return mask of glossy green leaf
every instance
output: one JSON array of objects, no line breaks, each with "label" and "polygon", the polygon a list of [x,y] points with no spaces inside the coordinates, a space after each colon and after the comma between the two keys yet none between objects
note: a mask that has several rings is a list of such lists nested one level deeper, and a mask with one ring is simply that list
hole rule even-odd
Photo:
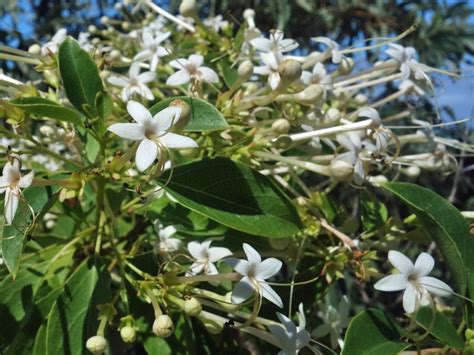
[{"label": "glossy green leaf", "polygon": [[110,277],[103,264],[97,259],[88,259],[82,263],[68,280],[65,285],[63,292],[54,303],[48,318],[46,337],[46,353],[59,355],[64,354],[72,355],[79,354],[86,354],[85,343],[89,337],[95,335],[97,328],[97,316],[98,314],[97,305],[106,303],[110,301]]},{"label": "glossy green leaf", "polygon": [[37,333],[35,338],[33,350],[32,355],[42,355],[46,354],[46,324],[42,324]]},{"label": "glossy green leaf", "polygon": [[474,289],[474,258],[472,258],[472,252],[474,249],[474,239],[469,233],[469,225],[457,209],[442,197],[429,189],[416,185],[408,183],[387,183],[383,187],[391,192],[411,208],[420,222],[437,245],[444,257],[453,277],[457,291],[462,294],[465,293],[468,280],[471,286],[469,288],[473,293]]},{"label": "glossy green leaf", "polygon": [[99,109],[96,105],[96,97],[104,92],[103,84],[97,67],[94,61],[88,53],[82,49],[76,41],[69,36],[61,45],[59,49],[59,67],[67,97],[74,107],[86,115],[92,116],[92,112],[87,107],[95,109],[98,114]]},{"label": "glossy green leaf", "polygon": [[444,345],[446,345],[452,348],[461,350],[464,346],[464,342],[461,336],[457,331],[456,328],[447,316],[440,312],[436,311],[434,314],[434,320],[432,310],[428,307],[423,307],[418,311],[417,316],[417,321],[421,326],[438,339]]},{"label": "glossy green leaf", "polygon": [[25,110],[26,112],[37,115],[37,116],[51,118],[59,121],[63,121],[71,123],[77,126],[83,126],[83,115],[73,109],[62,106],[55,102],[45,99],[38,97],[25,97],[27,98],[22,98],[11,100],[10,103]]},{"label": "glossy green leaf", "polygon": [[154,105],[150,110],[153,115],[169,106],[170,102],[176,99],[180,99],[183,100],[191,106],[191,116],[189,121],[183,130],[186,131],[208,131],[224,129],[227,127],[227,122],[220,112],[211,104],[201,99],[190,97],[182,96],[180,97],[169,98],[161,101]]},{"label": "glossy green leaf", "polygon": [[[180,204],[196,212],[204,215],[224,225],[250,234],[274,238],[283,238],[292,236],[299,231],[300,220],[290,199],[267,177],[253,170],[245,165],[226,158],[212,158],[180,166],[174,169],[171,179],[165,188]],[[168,172],[160,178],[160,183],[165,184],[168,179]]]},{"label": "glossy green leaf", "polygon": [[402,331],[400,327],[383,312],[375,309],[369,309],[369,310],[361,312],[354,317],[350,323],[346,333],[342,355],[394,355],[410,346],[401,340],[402,336]]},{"label": "glossy green leaf", "polygon": [[360,195],[360,201],[361,221],[365,232],[370,232],[378,229],[383,227],[386,222],[388,217],[388,213],[386,208],[384,204],[375,196],[371,193],[367,191],[362,191]]},{"label": "glossy green leaf", "polygon": [[151,336],[147,338],[146,338],[143,344],[144,347],[147,354],[152,355],[158,354],[163,355],[169,355],[173,354],[173,351],[165,339],[160,338],[155,336]]}]

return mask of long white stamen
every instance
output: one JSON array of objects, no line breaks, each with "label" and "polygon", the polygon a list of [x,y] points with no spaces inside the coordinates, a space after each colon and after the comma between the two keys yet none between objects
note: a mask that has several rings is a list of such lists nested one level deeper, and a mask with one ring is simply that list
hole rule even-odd
[{"label": "long white stamen", "polygon": [[195,27],[187,23],[166,11],[161,8],[155,4],[151,1],[145,1],[144,3],[153,10],[164,17],[173,22],[185,28],[189,31],[193,33],[195,32]]}]

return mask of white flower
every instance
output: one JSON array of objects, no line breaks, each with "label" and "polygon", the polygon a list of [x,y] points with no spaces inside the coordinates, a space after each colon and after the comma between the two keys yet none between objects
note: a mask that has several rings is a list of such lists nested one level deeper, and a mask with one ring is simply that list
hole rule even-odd
[{"label": "white flower", "polygon": [[323,87],[326,92],[332,89],[332,79],[330,75],[328,75],[322,63],[317,63],[313,68],[312,72],[307,71],[303,71],[301,79],[305,85],[315,84],[319,84]]},{"label": "white flower", "polygon": [[421,253],[416,260],[415,264],[403,254],[397,251],[391,250],[388,254],[388,258],[391,263],[400,273],[387,276],[377,282],[374,286],[375,289],[382,291],[398,291],[405,290],[403,296],[403,307],[406,313],[410,314],[414,312],[421,306],[426,306],[430,304],[430,293],[440,296],[450,296],[454,291],[445,283],[435,278],[427,276],[432,270],[434,266],[434,259],[427,253]]},{"label": "white flower", "polygon": [[281,80],[279,70],[279,65],[282,60],[282,57],[271,52],[264,53],[260,53],[261,59],[265,65],[261,66],[254,67],[254,73],[260,75],[268,76],[268,83],[273,91],[277,88]]},{"label": "white flower", "polygon": [[429,77],[424,73],[430,68],[416,60],[416,50],[412,47],[404,47],[398,44],[391,43],[386,51],[387,54],[398,62],[402,76],[402,80],[408,80],[413,73],[413,77],[417,80],[422,80],[426,81],[431,84]]},{"label": "white flower", "polygon": [[218,274],[218,271],[214,264],[216,262],[228,256],[232,255],[232,253],[229,249],[222,247],[209,247],[213,240],[207,240],[201,243],[193,241],[188,244],[187,248],[192,257],[196,260],[190,267],[186,274],[189,275],[195,275],[204,272],[205,274],[212,275]]},{"label": "white flower", "polygon": [[340,49],[339,44],[325,37],[315,37],[310,39],[318,43],[321,43],[327,46],[326,53],[327,53],[332,56],[332,61],[334,64],[338,64],[342,62],[345,58]]},{"label": "white flower", "polygon": [[154,37],[150,31],[144,31],[142,35],[143,49],[132,58],[136,61],[145,61],[150,60],[150,70],[154,72],[156,69],[159,62],[159,58],[168,55],[169,51],[160,44],[167,39],[171,34],[171,32],[162,33]]},{"label": "white flower", "polygon": [[277,55],[294,50],[298,47],[298,43],[292,39],[284,39],[284,35],[281,30],[277,30],[270,33],[270,38],[261,37],[253,39],[250,42],[253,47],[262,52],[271,52]]},{"label": "white flower", "polygon": [[58,30],[55,35],[51,38],[51,40],[42,46],[41,50],[41,54],[46,55],[50,55],[58,53],[59,47],[66,38],[67,34],[67,30],[63,28],[63,29]]},{"label": "white flower", "polygon": [[80,32],[78,36],[78,43],[81,47],[83,49],[88,52],[92,51],[93,47],[93,46],[90,41],[90,33],[86,32]]},{"label": "white flower", "polygon": [[149,111],[140,103],[134,101],[129,101],[127,105],[127,109],[130,115],[137,123],[117,123],[110,126],[108,130],[123,138],[140,141],[136,154],[135,159],[136,164],[139,171],[144,171],[153,163],[155,159],[159,158],[160,150],[164,147],[172,149],[191,148],[198,147],[197,143],[191,138],[169,132],[170,128],[177,122],[181,113],[181,109],[177,107],[168,107],[159,112],[153,117]]},{"label": "white flower", "polygon": [[298,313],[299,325],[297,326],[287,317],[280,313],[276,313],[282,325],[269,325],[268,328],[274,337],[276,342],[281,349],[278,355],[291,355],[298,354],[300,350],[308,345],[310,340],[310,334],[305,330],[306,322],[302,304],[300,304]]},{"label": "white flower", "polygon": [[341,337],[342,330],[348,326],[349,322],[349,301],[345,295],[341,299],[337,308],[331,304],[327,305],[322,305],[321,309],[317,314],[325,323],[316,328],[311,335],[320,338],[329,334],[332,348],[335,349],[338,345],[342,348],[344,343]]},{"label": "white flower", "polygon": [[177,231],[174,226],[168,226],[164,228],[162,224],[156,224],[156,229],[158,233],[159,241],[157,246],[158,252],[163,253],[172,253],[178,251],[182,246],[182,240],[175,238],[171,238]]},{"label": "white flower", "polygon": [[169,77],[167,81],[168,85],[178,86],[190,82],[192,78],[199,81],[210,83],[214,83],[219,81],[217,73],[213,70],[209,68],[202,65],[204,60],[203,56],[199,55],[191,55],[188,59],[182,58],[174,60],[169,63],[173,68],[178,69],[178,71]]},{"label": "white flower", "polygon": [[231,299],[234,304],[239,304],[246,300],[251,295],[254,290],[282,309],[283,303],[280,297],[265,281],[278,273],[282,266],[282,262],[275,258],[270,258],[266,259],[262,262],[261,257],[257,251],[248,244],[244,243],[243,248],[248,260],[236,259],[233,258],[225,260],[235,271],[243,276],[232,292]]},{"label": "white flower", "polygon": [[365,179],[365,173],[364,166],[363,162],[361,158],[362,148],[362,142],[360,137],[358,133],[354,132],[349,132],[349,133],[337,135],[336,138],[341,145],[349,151],[338,155],[333,160],[347,163],[353,166],[354,170],[353,177],[354,182],[359,185],[363,183]]},{"label": "white flower", "polygon": [[216,32],[219,32],[219,30],[228,26],[229,22],[225,20],[223,20],[223,16],[222,15],[218,15],[218,16],[206,18],[203,22],[203,24],[207,27],[213,28]]},{"label": "white flower", "polygon": [[34,172],[32,171],[26,175],[22,176],[20,172],[20,163],[18,159],[14,158],[12,162],[7,162],[4,167],[0,179],[0,194],[5,192],[4,213],[7,224],[8,225],[12,224],[18,206],[21,193],[21,188],[29,187],[32,183],[34,176]]},{"label": "white flower", "polygon": [[136,94],[145,98],[151,101],[154,97],[151,91],[146,84],[151,82],[155,79],[156,75],[154,72],[148,71],[140,74],[140,64],[137,62],[133,62],[130,68],[128,77],[120,75],[111,75],[107,80],[110,84],[121,87],[123,87],[122,94],[122,101],[127,102]]}]

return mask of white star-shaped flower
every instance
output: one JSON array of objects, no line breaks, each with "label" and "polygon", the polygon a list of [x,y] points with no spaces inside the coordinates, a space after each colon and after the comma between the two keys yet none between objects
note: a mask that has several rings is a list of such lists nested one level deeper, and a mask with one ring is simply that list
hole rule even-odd
[{"label": "white star-shaped flower", "polygon": [[274,91],[278,86],[281,80],[279,69],[279,65],[282,61],[282,57],[271,52],[263,52],[259,54],[264,65],[255,67],[254,68],[254,73],[259,75],[268,76],[268,84]]},{"label": "white star-shaped flower", "polygon": [[301,79],[305,85],[316,84],[320,84],[324,88],[325,92],[332,89],[332,80],[331,76],[327,74],[327,72],[322,63],[317,63],[313,68],[312,72],[307,71],[303,71]]},{"label": "white star-shaped flower", "polygon": [[377,282],[374,286],[375,289],[382,291],[399,291],[404,290],[403,299],[403,307],[406,313],[410,314],[414,312],[421,306],[426,306],[430,304],[430,293],[440,296],[450,296],[453,292],[450,286],[436,278],[427,276],[432,270],[434,266],[434,260],[432,256],[427,253],[421,253],[416,260],[415,264],[407,257],[403,254],[397,251],[391,250],[388,254],[388,258],[390,262],[400,273],[387,276]]},{"label": "white star-shaped flower", "polygon": [[147,84],[155,80],[156,76],[155,72],[148,71],[140,74],[140,64],[137,62],[133,62],[130,68],[128,77],[121,75],[112,75],[106,79],[111,84],[116,86],[123,87],[122,94],[122,101],[127,102],[136,94],[150,100],[154,98],[153,94],[146,84]]},{"label": "white star-shaped flower", "polygon": [[229,21],[223,20],[223,16],[222,15],[218,15],[218,16],[206,18],[203,22],[203,24],[207,27],[213,28],[216,32],[218,32],[229,25]]},{"label": "white star-shaped flower", "polygon": [[22,188],[29,187],[32,183],[34,176],[34,172],[32,171],[22,177],[20,170],[20,161],[14,157],[12,162],[7,162],[4,167],[0,179],[0,194],[5,192],[4,213],[7,224],[8,225],[12,224],[18,206]]},{"label": "white star-shaped flower", "polygon": [[172,253],[178,251],[182,246],[182,240],[175,238],[171,238],[177,231],[174,226],[170,226],[164,227],[160,224],[156,224],[156,229],[158,233],[159,241],[157,247],[159,253]]},{"label": "white star-shaped flower", "polygon": [[143,171],[153,164],[155,159],[160,158],[160,149],[166,148],[173,149],[194,148],[198,147],[197,143],[191,138],[169,132],[170,128],[178,121],[181,113],[181,109],[177,107],[168,107],[159,112],[153,117],[148,109],[138,102],[132,101],[127,102],[127,110],[136,123],[117,123],[110,126],[108,130],[123,138],[132,140],[141,141],[138,147],[135,157],[136,164],[139,171]]},{"label": "white star-shaped flower", "polygon": [[431,85],[431,81],[425,72],[430,68],[416,60],[416,50],[412,47],[404,47],[398,44],[392,43],[388,45],[391,47],[384,52],[394,59],[399,65],[400,71],[402,75],[401,79],[405,80],[409,79],[412,74],[414,79],[424,81]]},{"label": "white star-shaped flower", "polygon": [[298,313],[299,325],[297,326],[287,317],[280,313],[276,313],[282,325],[269,325],[268,327],[270,331],[275,338],[275,341],[281,349],[278,353],[278,355],[293,355],[298,354],[300,350],[308,345],[310,341],[310,334],[305,330],[306,322],[302,304],[300,304]]},{"label": "white star-shaped flower", "polygon": [[167,84],[170,85],[176,86],[188,83],[192,79],[203,82],[212,83],[218,82],[219,80],[217,73],[213,70],[205,66],[202,66],[204,60],[203,56],[194,54],[195,55],[190,55],[188,59],[182,58],[174,60],[169,63],[173,68],[178,69],[178,71],[170,76],[167,81]]},{"label": "white star-shaped flower", "polygon": [[142,37],[143,45],[143,49],[134,56],[133,61],[150,61],[150,70],[155,72],[158,65],[160,57],[167,56],[170,52],[160,44],[168,39],[172,32],[165,32],[153,37],[152,31],[143,31]]},{"label": "white star-shaped flower", "polygon": [[64,29],[59,29],[49,42],[48,42],[41,47],[41,54],[46,55],[52,55],[57,53],[59,49],[59,46],[63,43],[66,38],[67,34],[67,30],[63,28]]},{"label": "white star-shaped flower", "polygon": [[334,159],[336,161],[343,162],[353,166],[354,170],[353,179],[355,183],[359,185],[363,183],[365,179],[366,174],[364,168],[363,160],[361,159],[362,147],[362,141],[358,133],[354,132],[348,132],[350,133],[341,134],[336,136],[336,139],[340,144],[342,146],[348,150],[347,152],[337,155]]},{"label": "white star-shaped flower", "polygon": [[269,258],[262,261],[259,253],[252,247],[244,242],[243,248],[248,260],[230,258],[225,261],[235,270],[235,271],[243,276],[232,292],[231,299],[234,304],[239,304],[243,302],[255,291],[271,302],[281,308],[283,307],[283,303],[280,297],[270,286],[265,280],[271,278],[279,272],[282,266],[282,262],[275,258]]},{"label": "white star-shaped flower", "polygon": [[270,38],[260,37],[252,39],[250,42],[253,47],[262,52],[271,52],[277,55],[294,50],[299,46],[295,40],[291,39],[284,39],[284,34],[281,30],[277,30],[270,33]]},{"label": "white star-shaped flower", "polygon": [[339,345],[341,349],[344,343],[341,337],[342,331],[349,325],[349,303],[347,296],[343,296],[340,301],[338,307],[331,304],[327,305],[322,305],[321,310],[317,313],[319,318],[325,321],[313,331],[311,335],[318,338],[324,337],[329,333],[332,348],[335,349]]},{"label": "white star-shaped flower", "polygon": [[345,57],[341,52],[339,44],[337,42],[333,41],[326,37],[313,37],[315,38],[311,38],[314,42],[321,43],[327,46],[326,51],[332,58],[332,62],[335,64],[338,64],[342,62],[345,58]]},{"label": "white star-shaped flower", "polygon": [[222,247],[210,247],[212,240],[207,240],[201,243],[193,241],[189,243],[187,247],[189,252],[195,261],[190,267],[186,274],[189,275],[195,275],[204,272],[205,274],[212,275],[218,274],[218,271],[214,263],[228,256],[232,255],[232,253],[229,249]]}]

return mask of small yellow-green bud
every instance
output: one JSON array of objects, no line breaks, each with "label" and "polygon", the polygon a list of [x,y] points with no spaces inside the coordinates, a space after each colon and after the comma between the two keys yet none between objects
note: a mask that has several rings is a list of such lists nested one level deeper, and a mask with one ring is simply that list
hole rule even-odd
[{"label": "small yellow-green bud", "polygon": [[300,79],[302,72],[302,68],[301,63],[293,59],[284,59],[280,64],[278,68],[282,83],[290,84],[291,83],[299,79]]},{"label": "small yellow-green bud", "polygon": [[174,324],[171,318],[167,315],[159,315],[155,320],[152,327],[153,331],[158,337],[162,338],[166,338],[168,337],[173,333],[174,329]]},{"label": "small yellow-green bud", "polygon": [[358,105],[362,106],[366,105],[368,101],[368,97],[366,95],[362,94],[357,94],[354,98],[355,103]]},{"label": "small yellow-green bud", "polygon": [[270,238],[270,244],[272,248],[279,251],[284,250],[286,250],[289,246],[289,239],[287,238],[279,239],[281,238]]},{"label": "small yellow-green bud", "polygon": [[179,12],[182,16],[187,17],[194,17],[196,13],[196,4],[195,0],[182,0],[180,5],[179,8]]},{"label": "small yellow-green bud", "polygon": [[275,134],[285,134],[289,132],[291,126],[288,120],[284,119],[285,118],[281,118],[274,121],[271,126],[272,130]]},{"label": "small yellow-green bud", "polygon": [[338,68],[338,70],[339,74],[344,75],[351,73],[354,67],[354,62],[352,58],[347,57],[343,59]]},{"label": "small yellow-green bud", "polygon": [[115,49],[111,51],[109,55],[110,59],[115,60],[119,60],[121,57],[121,52]]},{"label": "small yellow-green bud", "polygon": [[253,67],[254,69],[253,63],[249,60],[245,60],[239,65],[238,70],[238,74],[241,80],[244,81],[248,79],[253,73]]},{"label": "small yellow-green bud", "polygon": [[109,22],[109,18],[107,16],[103,16],[100,18],[100,22],[105,25]]},{"label": "small yellow-green bud", "polygon": [[467,341],[473,340],[474,338],[474,330],[469,328],[468,327],[465,331],[465,337]]},{"label": "small yellow-green bud", "polygon": [[126,343],[132,343],[135,341],[136,337],[136,333],[135,329],[131,326],[126,326],[122,328],[121,327],[120,333],[122,340]]},{"label": "small yellow-green bud", "polygon": [[131,27],[131,26],[130,22],[126,21],[123,21],[121,24],[121,28],[126,31],[128,31]]},{"label": "small yellow-green bud", "polygon": [[39,54],[41,50],[41,48],[38,44],[34,44],[32,45],[28,48],[28,52],[31,54]]},{"label": "small yellow-green bud", "polygon": [[107,341],[103,336],[97,335],[92,337],[87,340],[86,345],[87,349],[94,354],[101,354],[105,352],[107,348]]},{"label": "small yellow-green bud", "polygon": [[57,88],[59,85],[59,79],[58,77],[53,71],[49,70],[45,70],[43,73],[44,77],[46,82],[53,87]]},{"label": "small yellow-green bud", "polygon": [[97,27],[93,25],[89,25],[88,28],[88,32],[91,33],[91,34],[96,32],[97,31]]},{"label": "small yellow-green bud", "polygon": [[341,113],[338,109],[334,108],[329,108],[325,113],[323,118],[324,122],[325,123],[329,124],[334,125],[339,122],[339,121],[341,117]]},{"label": "small yellow-green bud", "polygon": [[196,298],[192,297],[189,298],[184,301],[184,311],[187,315],[192,316],[196,316],[201,313],[202,309],[202,305],[201,304]]}]

